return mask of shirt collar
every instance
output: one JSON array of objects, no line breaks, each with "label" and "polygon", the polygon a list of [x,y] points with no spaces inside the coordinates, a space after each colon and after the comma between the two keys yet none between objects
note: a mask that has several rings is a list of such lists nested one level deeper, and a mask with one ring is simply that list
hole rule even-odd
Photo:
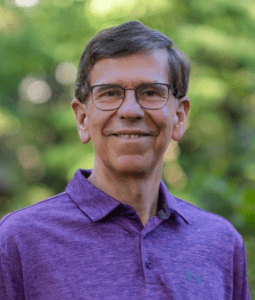
[{"label": "shirt collar", "polygon": [[[91,175],[92,170],[78,169],[75,174],[73,178],[66,188],[66,192],[69,196],[76,204],[91,220],[95,222],[101,220],[123,203],[108,195],[90,183],[87,179]],[[159,195],[159,205],[157,213],[160,218],[164,220],[169,218],[171,212],[176,212],[188,225],[187,217],[182,210],[176,198],[172,196],[167,187],[161,178],[160,184]]]}]

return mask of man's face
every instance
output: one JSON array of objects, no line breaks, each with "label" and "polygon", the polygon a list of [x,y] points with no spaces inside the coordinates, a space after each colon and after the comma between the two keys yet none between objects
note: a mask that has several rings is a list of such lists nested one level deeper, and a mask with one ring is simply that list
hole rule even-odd
[{"label": "man's face", "polygon": [[[112,172],[127,174],[133,174],[137,173],[148,174],[156,168],[162,171],[164,153],[165,153],[172,138],[177,141],[182,138],[185,130],[186,120],[190,107],[190,102],[188,97],[184,97],[178,101],[173,97],[171,89],[169,92],[169,99],[167,104],[163,108],[155,110],[149,110],[142,108],[136,99],[134,90],[127,90],[125,99],[121,106],[118,110],[110,111],[102,111],[95,107],[92,101],[90,93],[87,105],[82,104],[76,99],[72,101],[72,106],[75,111],[80,137],[84,144],[92,140],[95,151],[96,159],[95,164],[99,164],[102,169],[106,168]],[[125,88],[133,89],[144,83],[169,83],[167,56],[165,52],[161,51],[157,51],[152,54],[147,55],[143,54],[135,54],[127,57],[115,59],[108,58],[98,61],[93,67],[91,73],[90,86],[105,84],[115,84]],[[134,139],[119,137],[113,134],[117,132],[126,130],[131,131],[141,131],[150,135]]]}]

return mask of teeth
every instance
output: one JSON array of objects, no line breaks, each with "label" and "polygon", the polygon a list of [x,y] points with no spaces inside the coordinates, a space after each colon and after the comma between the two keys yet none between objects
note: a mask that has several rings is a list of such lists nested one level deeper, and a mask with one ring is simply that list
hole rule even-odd
[{"label": "teeth", "polygon": [[145,135],[118,135],[118,137],[127,138],[137,138]]}]

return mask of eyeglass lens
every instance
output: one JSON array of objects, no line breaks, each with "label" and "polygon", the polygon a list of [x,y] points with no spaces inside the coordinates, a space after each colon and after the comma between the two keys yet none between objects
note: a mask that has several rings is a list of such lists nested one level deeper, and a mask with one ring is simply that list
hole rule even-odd
[{"label": "eyeglass lens", "polygon": [[[105,110],[110,110],[117,109],[121,104],[124,98],[125,91],[122,87],[111,85],[101,85],[97,86],[93,89],[92,98],[94,103],[97,108]],[[168,87],[164,85],[160,84],[145,84],[147,85],[142,85],[137,88],[137,94],[138,100],[142,107],[150,109],[157,109],[163,107],[166,103],[168,99]]]}]

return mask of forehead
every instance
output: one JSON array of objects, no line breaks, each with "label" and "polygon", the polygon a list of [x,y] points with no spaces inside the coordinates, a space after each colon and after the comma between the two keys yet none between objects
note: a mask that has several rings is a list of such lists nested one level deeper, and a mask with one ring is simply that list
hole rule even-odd
[{"label": "forehead", "polygon": [[169,83],[169,73],[167,55],[165,51],[160,50],[149,54],[135,54],[120,58],[106,58],[96,62],[91,71],[90,78],[90,85],[105,84],[112,83],[126,85],[126,86],[135,85],[135,86],[144,82],[150,82]]}]

